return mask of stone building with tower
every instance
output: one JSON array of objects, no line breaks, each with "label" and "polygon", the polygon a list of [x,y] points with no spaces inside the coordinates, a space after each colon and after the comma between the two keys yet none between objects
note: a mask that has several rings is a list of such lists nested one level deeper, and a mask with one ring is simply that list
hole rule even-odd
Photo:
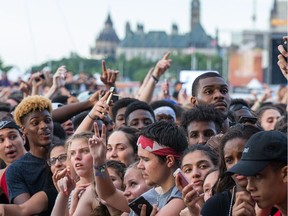
[{"label": "stone building with tower", "polygon": [[120,41],[113,27],[113,22],[112,22],[110,14],[108,14],[107,20],[106,20],[104,28],[100,33],[95,42],[95,47],[90,48],[90,53],[92,58],[97,59],[103,59],[109,57],[115,58],[116,56],[116,51],[120,42]]},{"label": "stone building with tower", "polygon": [[209,55],[213,55],[217,53],[217,40],[208,35],[201,24],[201,18],[200,14],[201,10],[200,0],[192,0],[191,3],[190,28],[190,31],[184,34],[179,34],[177,24],[172,24],[170,33],[166,33],[165,31],[150,31],[146,33],[144,30],[144,26],[140,24],[137,25],[137,29],[133,32],[131,28],[130,23],[126,23],[126,27],[125,38],[121,41],[117,50],[117,56],[124,55],[128,60],[137,57],[141,57],[147,59],[153,60],[157,60],[163,56],[165,52],[172,50],[175,52],[185,54],[191,54],[196,51],[199,53],[201,53]]},{"label": "stone building with tower", "polygon": [[200,0],[192,0],[191,3],[190,26],[190,31],[184,34],[179,34],[178,28],[177,24],[172,24],[170,33],[166,33],[165,31],[153,31],[145,32],[143,24],[138,24],[136,30],[133,31],[129,22],[126,23],[125,30],[125,38],[120,41],[113,27],[110,15],[109,14],[104,27],[96,40],[95,47],[91,48],[90,52],[92,58],[100,59],[106,57],[112,57],[124,55],[127,60],[137,57],[140,57],[151,60],[157,60],[163,56],[168,51],[172,50],[175,52],[183,54],[192,54],[195,52],[201,53],[209,55],[213,55],[217,53],[218,48],[217,35],[214,39],[206,33],[201,23],[201,5]]}]

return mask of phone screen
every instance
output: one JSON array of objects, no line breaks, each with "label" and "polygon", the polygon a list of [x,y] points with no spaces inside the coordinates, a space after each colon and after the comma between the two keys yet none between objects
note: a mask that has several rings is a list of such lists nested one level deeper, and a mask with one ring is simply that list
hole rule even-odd
[{"label": "phone screen", "polygon": [[150,216],[153,209],[153,206],[143,197],[141,196],[132,201],[128,204],[131,209],[138,215],[140,215],[142,206],[144,203],[146,206],[146,216]]}]

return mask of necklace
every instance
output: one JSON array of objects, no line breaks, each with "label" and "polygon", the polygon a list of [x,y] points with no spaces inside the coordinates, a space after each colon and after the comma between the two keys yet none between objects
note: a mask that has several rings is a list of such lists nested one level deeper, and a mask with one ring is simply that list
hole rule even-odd
[{"label": "necklace", "polygon": [[232,214],[232,208],[234,200],[235,192],[235,190],[236,186],[234,186],[232,190],[232,194],[231,201],[229,209],[229,213],[228,216],[231,216]]},{"label": "necklace", "polygon": [[156,203],[158,207],[160,202],[161,197],[163,194],[163,189],[159,186],[160,187],[156,187],[155,190],[157,194]]}]

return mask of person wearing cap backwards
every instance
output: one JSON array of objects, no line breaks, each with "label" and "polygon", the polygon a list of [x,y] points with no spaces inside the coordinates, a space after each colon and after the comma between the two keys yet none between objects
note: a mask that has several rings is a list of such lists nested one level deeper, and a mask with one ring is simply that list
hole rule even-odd
[{"label": "person wearing cap backwards", "polygon": [[215,72],[207,72],[202,74],[195,79],[192,85],[192,94],[191,101],[192,105],[207,105],[211,104],[214,105],[215,109],[219,111],[222,116],[224,120],[223,127],[222,126],[223,132],[227,131],[229,127],[229,121],[228,117],[230,102],[231,104],[231,99],[229,93],[229,89],[228,85],[221,75]]},{"label": "person wearing cap backwards", "polygon": [[1,193],[0,198],[0,203],[9,203],[8,200],[8,191],[6,179],[6,170],[8,166],[21,157],[26,153],[26,151],[24,147],[24,141],[22,137],[22,134],[19,127],[17,126],[15,122],[11,121],[0,121],[0,158],[5,162],[6,166],[5,168],[0,170],[0,189]]},{"label": "person wearing cap backwards", "polygon": [[246,144],[240,161],[234,166],[228,170],[228,174],[239,174],[247,177],[248,183],[246,187],[247,191],[239,192],[236,195],[236,200],[233,209],[233,216],[242,215],[255,215],[254,207],[256,203],[259,208],[264,209],[275,207],[279,210],[274,215],[281,216],[287,216],[287,185],[288,179],[287,172],[288,174],[287,157],[287,135],[278,131],[264,131],[255,134],[250,138]]},{"label": "person wearing cap backwards", "polygon": [[[18,160],[9,166],[6,172],[8,186],[9,198],[9,203],[19,204],[23,203],[31,198],[36,193],[40,191],[47,191],[48,200],[54,203],[57,193],[52,180],[52,174],[46,161],[47,153],[52,142],[53,132],[53,123],[51,115],[52,108],[50,100],[41,96],[36,95],[34,96],[29,96],[22,100],[15,110],[14,115],[15,122],[21,127],[23,134],[29,143],[30,151]],[[50,215],[50,208],[49,210],[40,214],[41,215]]]}]

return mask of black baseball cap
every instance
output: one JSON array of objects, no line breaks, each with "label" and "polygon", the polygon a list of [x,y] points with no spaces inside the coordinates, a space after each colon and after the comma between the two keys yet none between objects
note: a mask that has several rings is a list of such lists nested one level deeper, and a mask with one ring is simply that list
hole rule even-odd
[{"label": "black baseball cap", "polygon": [[13,121],[8,121],[4,120],[6,121],[0,121],[0,130],[8,128],[17,129],[20,133],[21,131],[21,130],[19,126]]},{"label": "black baseball cap", "polygon": [[287,162],[287,135],[281,132],[277,131],[262,131],[257,133],[250,137],[245,146],[242,155],[241,160],[235,165],[227,171],[228,174],[232,174],[236,173],[245,176],[254,176],[265,168],[271,162],[279,161],[280,162]]}]

